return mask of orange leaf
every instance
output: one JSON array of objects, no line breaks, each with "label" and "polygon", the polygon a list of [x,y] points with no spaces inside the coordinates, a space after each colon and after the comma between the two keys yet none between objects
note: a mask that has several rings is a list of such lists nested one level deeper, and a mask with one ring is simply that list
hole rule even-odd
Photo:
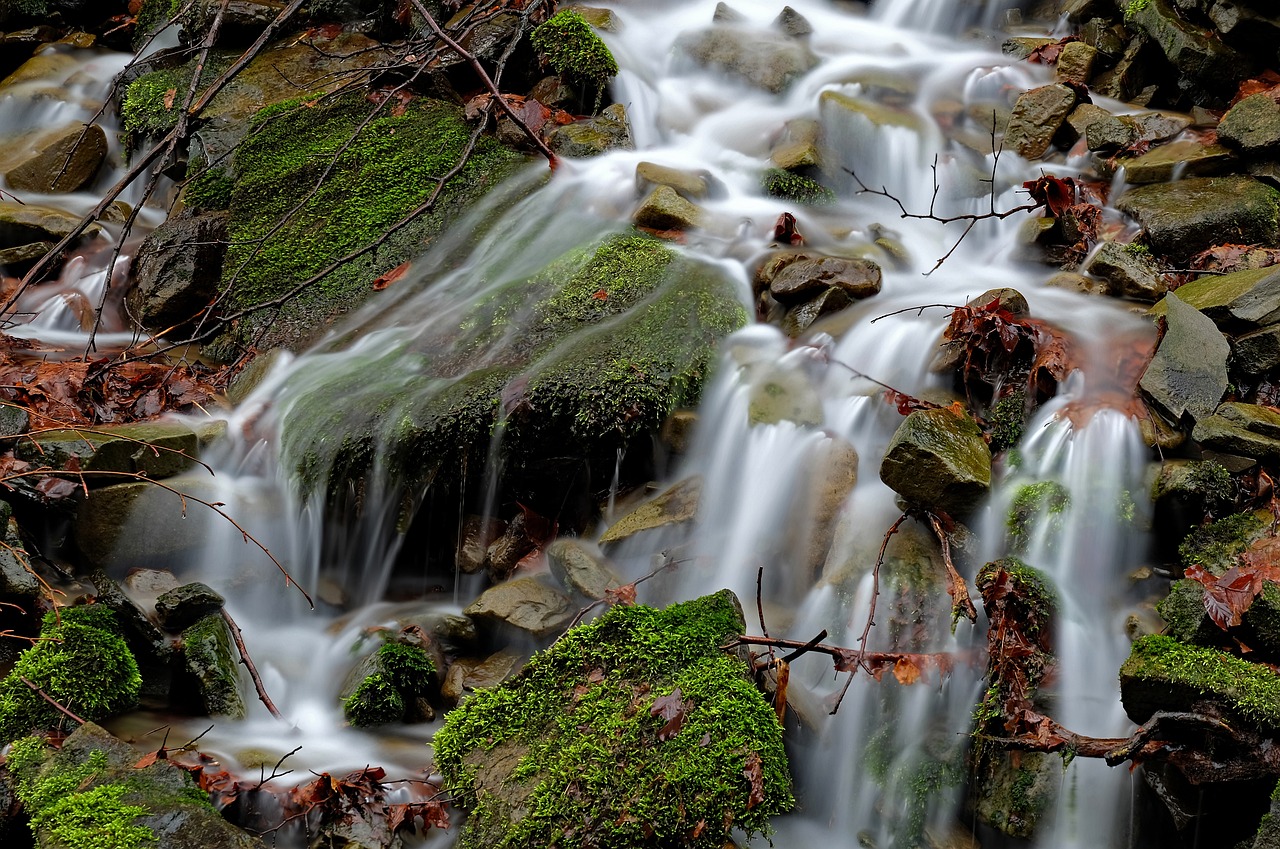
[{"label": "orange leaf", "polygon": [[164,97],[163,102],[165,109],[172,109],[177,92],[175,88],[167,90]]},{"label": "orange leaf", "polygon": [[372,286],[374,291],[382,291],[405,276],[410,267],[411,262],[405,262],[376,278]]},{"label": "orange leaf", "polygon": [[605,289],[600,289],[591,296],[593,299],[601,301],[607,301],[608,295]]},{"label": "orange leaf", "polygon": [[903,685],[910,685],[915,683],[921,678],[921,671],[915,663],[906,658],[900,658],[894,663],[893,673],[896,680]]}]

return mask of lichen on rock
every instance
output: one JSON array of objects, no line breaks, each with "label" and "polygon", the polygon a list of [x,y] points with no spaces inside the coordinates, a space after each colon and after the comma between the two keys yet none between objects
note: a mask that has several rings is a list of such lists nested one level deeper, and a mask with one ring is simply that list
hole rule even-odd
[{"label": "lichen on rock", "polygon": [[744,627],[741,609],[732,592],[725,591],[661,610],[641,606],[615,608],[592,623],[573,629],[551,648],[536,655],[518,677],[494,689],[481,691],[450,714],[434,742],[436,767],[471,812],[458,845],[464,849],[495,846],[627,847],[661,845],[721,849],[733,828],[749,833],[768,831],[768,819],[793,805],[780,725],[772,709],[747,678],[743,662],[719,650],[724,640]]}]

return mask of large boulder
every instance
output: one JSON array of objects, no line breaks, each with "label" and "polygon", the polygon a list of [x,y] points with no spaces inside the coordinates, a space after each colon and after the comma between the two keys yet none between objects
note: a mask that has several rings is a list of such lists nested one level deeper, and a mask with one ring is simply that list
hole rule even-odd
[{"label": "large boulder", "polygon": [[951,513],[962,513],[972,508],[989,491],[991,480],[991,456],[977,424],[967,416],[947,408],[914,411],[904,420],[891,439],[880,468],[881,480],[911,503]]},{"label": "large boulder", "polygon": [[1196,421],[1212,415],[1227,388],[1228,381],[1227,362],[1231,348],[1210,318],[1181,300],[1178,293],[1170,293],[1163,301],[1167,328],[1154,357],[1138,383],[1175,421],[1187,413]]},{"label": "large boulder", "polygon": [[496,846],[593,846],[605,849],[677,845],[698,849],[720,849],[734,832],[749,834],[766,829],[768,819],[793,805],[781,727],[773,710],[748,679],[748,666],[719,647],[745,627],[741,607],[731,592],[725,591],[659,611],[645,606],[617,607],[592,623],[576,629],[532,659],[521,675],[491,690],[478,692],[451,713],[434,739],[435,767],[444,777],[444,786],[470,812],[457,844],[462,849]]},{"label": "large boulder", "polygon": [[1182,262],[1207,247],[1225,243],[1274,245],[1280,240],[1280,192],[1261,182],[1244,176],[1190,178],[1176,182],[1142,186],[1126,191],[1116,202],[1117,208],[1137,219],[1143,227],[1153,250]]},{"label": "large boulder", "polygon": [[1014,106],[1004,138],[1004,145],[1027,159],[1039,158],[1047,152],[1055,135],[1076,104],[1077,96],[1074,90],[1068,85],[1057,83],[1031,90],[1020,96]]},{"label": "large boulder", "polygon": [[1280,151],[1280,105],[1270,93],[1258,93],[1240,100],[1225,114],[1217,129],[1218,137],[1223,143],[1239,150],[1246,155],[1269,155]]},{"label": "large boulder", "polygon": [[1170,0],[1137,0],[1126,5],[1126,24],[1141,32],[1155,44],[1180,74],[1179,83],[1190,89],[1189,94],[1198,101],[1208,102],[1206,95],[1224,95],[1254,70],[1254,65],[1247,56],[1231,48],[1211,31],[1183,19],[1174,8]]},{"label": "large boulder", "polygon": [[[1221,327],[1229,329],[1254,329],[1280,322],[1280,267],[1265,267],[1234,272],[1223,275],[1206,275],[1178,288],[1176,297],[1207,315]],[[1152,314],[1161,316],[1165,311],[1165,301],[1152,308]]]},{"label": "large boulder", "polygon": [[48,194],[72,192],[82,188],[93,179],[109,151],[106,136],[98,124],[76,125],[40,131],[13,142],[0,158],[0,171],[11,189]]},{"label": "large boulder", "polygon": [[156,421],[118,425],[102,425],[91,429],[59,429],[23,437],[15,446],[15,456],[38,466],[87,474],[93,482],[117,482],[120,475],[136,474],[155,479],[171,477],[194,466],[200,445],[220,432],[220,428],[210,428],[201,434],[179,421]]},{"label": "large boulder", "polygon": [[173,217],[150,233],[138,249],[133,264],[135,284],[126,297],[131,315],[145,327],[160,331],[191,321],[215,299],[222,274],[222,265],[227,246],[227,213],[212,212],[190,217]]}]

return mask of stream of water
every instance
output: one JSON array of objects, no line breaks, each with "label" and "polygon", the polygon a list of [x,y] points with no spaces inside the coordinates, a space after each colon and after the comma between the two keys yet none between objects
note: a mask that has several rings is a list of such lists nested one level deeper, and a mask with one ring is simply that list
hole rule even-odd
[{"label": "stream of water", "polygon": [[[310,588],[325,582],[344,591],[347,613],[310,611],[233,529],[211,524],[206,555],[181,570],[224,591],[286,724],[275,723],[255,701],[244,723],[220,723],[201,743],[232,761],[247,749],[281,753],[301,744],[298,765],[339,772],[376,762],[420,769],[433,725],[370,733],[344,727],[336,695],[367,630],[428,610],[459,612],[480,588],[461,581],[438,602],[384,600],[402,540],[395,517],[406,496],[383,474],[364,492],[364,523],[342,541],[324,533],[320,502],[297,496],[290,411],[363,373],[381,396],[431,390],[415,385],[412,346],[504,283],[520,279],[565,251],[625,226],[635,202],[634,166],[642,161],[710,172],[725,191],[705,204],[713,223],[681,249],[720,264],[740,281],[743,303],[752,309],[749,276],[782,212],[794,212],[810,247],[839,253],[890,230],[910,256],[898,265],[886,260],[883,292],[849,310],[836,337],[822,334],[797,347],[771,326],[748,326],[724,345],[691,448],[667,481],[702,476],[704,510],[698,525],[624,545],[616,561],[632,579],[647,572],[655,552],[684,545],[686,565],[642,586],[641,602],[664,603],[728,587],[752,600],[762,565],[766,622],[773,635],[805,640],[826,628],[829,642],[854,646],[866,620],[876,549],[900,511],[876,472],[900,416],[856,370],[913,395],[946,394],[948,382],[928,368],[948,314],[943,308],[883,315],[923,304],[961,304],[990,288],[1013,286],[1027,297],[1033,314],[1065,330],[1091,358],[1029,426],[1013,462],[998,470],[991,502],[972,520],[978,564],[1011,551],[1004,518],[1015,493],[1026,483],[1055,480],[1070,494],[1069,507],[1031,528],[1021,555],[1052,578],[1060,597],[1056,675],[1049,687],[1055,718],[1079,733],[1102,736],[1126,733],[1115,676],[1126,651],[1127,575],[1144,557],[1145,453],[1135,422],[1105,403],[1116,356],[1113,342],[1148,332],[1120,303],[1043,286],[1048,270],[1015,258],[1017,219],[983,222],[937,270],[926,275],[959,234],[934,222],[902,220],[886,199],[856,194],[848,176],[833,207],[804,209],[761,195],[758,178],[786,121],[821,120],[825,157],[918,210],[928,207],[939,185],[938,214],[982,210],[992,169],[997,208],[1021,202],[1012,188],[1036,173],[1016,156],[981,153],[981,117],[1049,78],[1048,68],[1007,61],[990,31],[1016,3],[1002,0],[880,0],[868,11],[853,3],[793,0],[814,28],[809,42],[819,64],[782,94],[767,94],[679,60],[671,48],[678,35],[710,24],[713,1],[614,2],[617,32],[604,35],[623,68],[613,98],[627,106],[638,148],[565,164],[547,184],[513,204],[486,200],[435,251],[457,257],[456,270],[432,280],[406,280],[342,328],[348,347],[325,344],[297,358],[286,358],[229,417],[228,436],[203,458],[215,468],[216,496]],[[809,656],[793,670],[793,705],[813,728],[792,759],[800,808],[776,823],[779,848],[966,846],[954,836],[963,786],[962,754],[983,684],[981,664],[958,663],[949,676],[910,686],[858,676],[834,716],[827,713],[845,682],[823,657]],[[974,654],[984,639],[985,621],[952,629],[943,586],[911,572],[912,564],[939,564],[921,541],[928,530],[908,524],[889,548],[889,585],[869,645],[875,649]],[[1129,774],[1079,760],[1055,774],[1061,790],[1035,845],[1055,849],[1129,847]],[[858,482],[832,518],[829,549],[796,511],[817,472],[846,445],[859,455]],[[25,333],[71,345],[82,325],[54,309],[75,286],[94,303],[103,261],[90,255],[64,273],[64,288],[26,308],[37,316]],[[753,391],[768,380],[820,399],[814,421],[749,424]],[[832,106],[826,92],[890,102],[914,120],[888,126]],[[0,126],[52,122],[53,114],[22,114],[12,98],[0,102]],[[781,6],[743,1],[744,26],[768,27]],[[503,216],[476,245],[465,236],[485,216]],[[92,202],[90,193],[58,201],[76,211]],[[105,79],[124,59],[109,56],[94,77]],[[1096,407],[1090,416],[1060,415],[1072,404]],[[89,102],[104,95],[95,88],[75,95]],[[202,471],[190,485],[210,486]]]}]

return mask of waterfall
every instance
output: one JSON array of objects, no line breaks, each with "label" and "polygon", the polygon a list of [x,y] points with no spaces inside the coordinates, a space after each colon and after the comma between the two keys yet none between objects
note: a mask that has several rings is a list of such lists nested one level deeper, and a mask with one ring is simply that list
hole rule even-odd
[{"label": "waterfall", "polygon": [[[413,521],[458,521],[460,505],[432,503],[426,486],[392,470],[389,450],[411,411],[517,346],[530,303],[516,299],[509,331],[459,330],[470,360],[424,380],[423,361],[450,353],[425,347],[440,328],[466,325],[472,312],[566,252],[627,228],[639,161],[707,171],[724,192],[703,204],[716,223],[677,250],[727,271],[751,308],[749,278],[780,214],[792,211],[814,250],[860,251],[888,231],[908,255],[885,263],[883,293],[847,309],[840,330],[794,343],[770,325],[750,325],[723,343],[690,449],[664,483],[702,478],[700,523],[628,541],[613,553],[630,580],[649,572],[655,554],[679,549],[680,566],[643,586],[641,601],[660,605],[729,586],[748,609],[748,628],[804,642],[825,629],[828,643],[856,647],[868,622],[877,552],[902,509],[879,477],[880,460],[902,417],[884,398],[884,384],[915,397],[945,397],[952,387],[930,368],[949,313],[926,305],[962,305],[991,288],[1014,287],[1027,296],[1033,315],[1071,334],[1094,355],[1038,413],[994,481],[992,497],[969,523],[980,542],[976,565],[1014,552],[1050,577],[1058,596],[1057,675],[1051,694],[1056,719],[1079,733],[1102,736],[1125,732],[1115,674],[1126,653],[1124,575],[1145,553],[1144,449],[1135,424],[1108,394],[1109,340],[1148,332],[1119,304],[1043,286],[1048,271],[1019,264],[1008,256],[1018,220],[983,222],[956,248],[961,226],[899,217],[900,207],[949,215],[1020,203],[1014,187],[1035,175],[1026,162],[992,154],[982,116],[1008,106],[1008,93],[1048,79],[1043,68],[1010,65],[993,42],[960,39],[965,28],[997,26],[1012,0],[877,0],[868,16],[822,0],[795,0],[793,7],[811,21],[815,67],[780,94],[769,94],[679,58],[676,38],[710,23],[715,2],[634,4],[617,1],[618,32],[604,34],[624,70],[615,84],[614,99],[627,105],[638,148],[565,163],[548,179],[539,164],[472,211],[386,296],[354,315],[311,351],[278,359],[253,393],[226,417],[227,434],[205,457],[216,476],[197,470],[172,482],[222,504],[320,599],[317,612],[285,588],[265,554],[245,545],[236,529],[210,522],[204,549],[175,571],[223,590],[287,725],[285,731],[255,702],[243,723],[221,723],[201,743],[233,763],[247,750],[301,747],[306,768],[339,772],[378,763],[420,770],[433,724],[376,734],[345,727],[336,695],[371,632],[417,616],[460,612],[480,589],[479,577],[457,576],[443,592],[424,596],[427,555],[404,551]],[[776,822],[778,849],[943,846],[965,805],[965,754],[983,684],[984,619],[952,628],[942,565],[929,527],[911,519],[887,544],[868,649],[952,655],[954,667],[912,686],[859,673],[850,684],[817,654],[796,660],[791,701],[802,722],[793,764],[801,810]],[[1036,844],[1047,849],[1127,847],[1128,776],[1092,761],[1067,766]],[[793,120],[821,121],[827,177],[839,196],[832,208],[807,210],[761,194],[759,180],[784,125]],[[37,318],[19,332],[74,344],[84,337],[62,294],[74,290],[91,303],[100,297],[105,261],[98,254],[68,263],[57,299],[23,302]],[[373,459],[361,489],[336,493],[355,519],[342,531],[329,524],[331,464],[344,434],[367,434]],[[1060,484],[1069,502],[1010,539],[1006,518],[1020,490],[1044,480]],[[422,570],[415,600],[400,601],[394,568],[408,556]],[[742,3],[748,26],[766,28],[781,7]],[[778,390],[796,402],[786,412],[770,412],[762,399]],[[818,484],[839,473],[850,482],[833,502]],[[488,505],[498,470],[489,468],[484,491],[461,496]],[[0,112],[0,123],[29,124],[43,118]],[[936,115],[945,108],[957,124],[944,132]],[[894,196],[859,195],[861,184]],[[758,582],[764,623],[754,614]]]}]

